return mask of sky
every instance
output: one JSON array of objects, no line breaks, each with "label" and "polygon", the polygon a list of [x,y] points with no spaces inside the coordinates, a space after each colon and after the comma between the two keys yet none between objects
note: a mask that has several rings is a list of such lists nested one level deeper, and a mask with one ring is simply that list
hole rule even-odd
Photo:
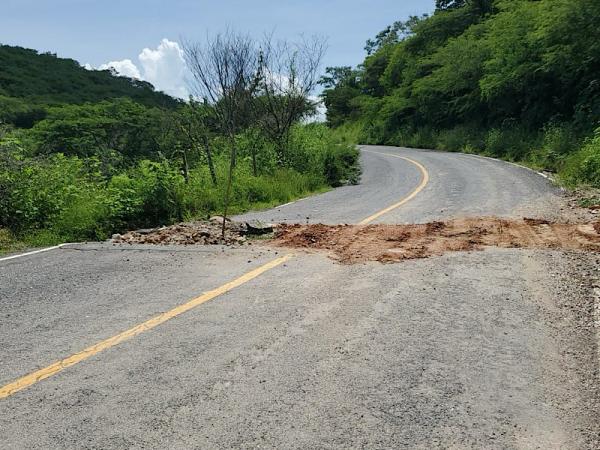
[{"label": "sky", "polygon": [[74,59],[91,69],[112,67],[121,74],[143,79],[154,84],[156,88],[175,96],[186,97],[185,68],[179,43],[183,39],[199,41],[228,27],[260,38],[265,33],[273,33],[277,38],[293,40],[303,34],[307,36],[318,35],[328,38],[328,50],[322,66],[357,65],[364,59],[364,42],[395,21],[433,11],[435,0],[296,0],[173,0],[169,1],[145,0],[0,0],[0,43],[19,46],[56,53],[60,56]]}]

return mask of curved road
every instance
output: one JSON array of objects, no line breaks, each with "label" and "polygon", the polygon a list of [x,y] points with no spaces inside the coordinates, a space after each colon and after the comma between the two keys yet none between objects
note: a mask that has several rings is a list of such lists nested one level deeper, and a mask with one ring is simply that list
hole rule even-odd
[{"label": "curved road", "polygon": [[479,216],[484,215],[517,216],[527,212],[536,214],[555,208],[558,192],[546,179],[533,171],[504,162],[472,155],[423,150],[401,149],[395,147],[363,146],[361,155],[363,171],[360,185],[342,187],[326,193],[270,210],[245,214],[236,218],[240,220],[258,220],[276,223],[284,222],[315,223],[335,224],[342,223],[357,223],[407,196],[418,185],[423,175],[418,166],[397,156],[405,157],[422,164],[428,173],[429,181],[419,195],[401,207],[374,220],[381,223],[417,223],[459,216]]},{"label": "curved road", "polygon": [[[322,254],[299,254],[282,258],[282,250],[257,245],[240,248],[123,246],[107,244],[81,244],[0,262],[0,447],[4,449],[121,448],[426,448],[554,448],[575,449],[598,448],[597,340],[588,315],[594,307],[590,288],[578,267],[586,267],[593,255],[567,255],[557,251],[491,249],[392,264],[339,265]],[[345,187],[283,207],[243,216],[269,221],[360,222],[408,198],[420,184],[424,188],[410,200],[373,220],[384,222],[424,221],[457,215],[538,215],[552,212],[560,204],[558,194],[540,175],[508,164],[466,155],[368,146],[363,153],[364,172],[362,185]],[[397,156],[407,157],[426,168],[428,183],[418,166]]]}]

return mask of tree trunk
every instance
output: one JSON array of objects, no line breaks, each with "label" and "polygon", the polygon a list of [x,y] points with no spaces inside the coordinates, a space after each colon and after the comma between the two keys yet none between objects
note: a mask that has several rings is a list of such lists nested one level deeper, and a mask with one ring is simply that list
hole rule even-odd
[{"label": "tree trunk", "polygon": [[212,157],[212,153],[210,147],[209,141],[207,136],[205,136],[204,139],[205,148],[206,152],[207,160],[210,173],[213,184],[215,187],[217,184],[217,179],[213,161]]},{"label": "tree trunk", "polygon": [[289,144],[289,133],[284,133],[279,135],[276,139],[276,145],[278,157],[278,162],[281,167],[285,167],[288,164],[287,155]]},{"label": "tree trunk", "polygon": [[256,149],[253,144],[251,152],[252,154],[252,163],[253,175],[256,177],[258,177],[257,163],[256,154]]},{"label": "tree trunk", "polygon": [[189,183],[189,167],[187,157],[187,152],[186,150],[182,150],[182,151],[183,173],[186,185],[187,184]]},{"label": "tree trunk", "polygon": [[285,152],[284,147],[281,136],[277,136],[274,140],[275,140],[275,149],[276,153],[277,163],[280,167],[284,167],[285,165]]},{"label": "tree trunk", "polygon": [[222,239],[225,240],[225,233],[228,210],[230,195],[234,172],[235,167],[236,153],[236,149],[235,136],[231,136],[231,153],[229,170],[226,189],[225,195],[224,206],[223,218],[222,225]]}]

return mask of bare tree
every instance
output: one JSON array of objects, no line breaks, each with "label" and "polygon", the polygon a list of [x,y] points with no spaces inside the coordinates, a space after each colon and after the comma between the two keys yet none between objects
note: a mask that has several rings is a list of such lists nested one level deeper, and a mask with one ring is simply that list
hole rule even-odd
[{"label": "bare tree", "polygon": [[209,105],[202,104],[190,98],[187,105],[181,108],[179,115],[176,117],[178,130],[187,139],[187,145],[181,149],[185,175],[188,171],[187,157],[186,153],[187,149],[200,153],[200,149],[203,147],[212,182],[215,187],[217,184],[217,179],[210,144],[210,122],[212,109]]},{"label": "bare tree", "polygon": [[207,39],[205,44],[187,42],[183,44],[186,62],[191,73],[190,87],[195,97],[205,99],[214,109],[217,121],[224,134],[228,136],[230,143],[230,162],[224,202],[222,233],[224,239],[226,222],[236,159],[236,138],[244,119],[243,115],[246,111],[259,85],[261,77],[259,52],[255,43],[250,37],[229,30]]},{"label": "bare tree", "polygon": [[285,164],[290,131],[293,124],[314,113],[319,101],[311,100],[310,95],[318,83],[320,66],[327,46],[325,39],[319,37],[303,38],[299,42],[274,41],[272,36],[267,36],[261,46],[260,60],[262,76],[260,86],[260,91],[255,102],[257,109],[257,117],[263,131],[275,144],[280,164]]}]

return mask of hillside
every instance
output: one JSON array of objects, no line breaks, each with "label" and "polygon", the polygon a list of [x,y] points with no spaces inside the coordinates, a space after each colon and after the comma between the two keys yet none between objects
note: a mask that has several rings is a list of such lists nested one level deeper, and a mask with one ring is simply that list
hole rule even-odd
[{"label": "hillside", "polygon": [[396,145],[456,151],[475,152],[527,163],[536,167],[559,172],[566,182],[600,184],[600,129],[594,139],[594,131],[600,124],[600,27],[600,3],[583,0],[451,0],[438,0],[435,14],[396,22],[367,42],[364,62],[356,68],[333,66],[322,80],[328,123],[334,127],[342,125],[353,130],[363,143]]},{"label": "hillside", "polygon": [[143,81],[113,75],[108,71],[88,71],[75,60],[62,58],[50,53],[39,53],[35,50],[5,45],[0,45],[0,96],[24,99],[29,103],[44,104],[81,104],[87,102],[96,102],[123,97],[127,97],[146,106],[165,107],[176,107],[179,101],[161,92],[157,92],[151,84]]}]

